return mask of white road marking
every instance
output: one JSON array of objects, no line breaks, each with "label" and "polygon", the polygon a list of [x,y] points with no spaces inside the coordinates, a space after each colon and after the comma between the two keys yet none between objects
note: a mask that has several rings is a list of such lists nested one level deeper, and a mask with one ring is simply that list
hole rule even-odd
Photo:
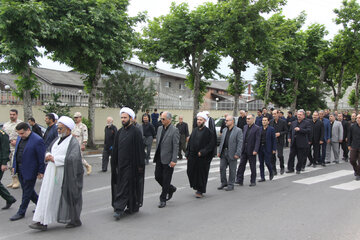
[{"label": "white road marking", "polygon": [[353,180],[353,181],[337,185],[331,186],[331,188],[344,190],[351,191],[358,189],[360,189],[360,181],[357,181]]},{"label": "white road marking", "polygon": [[353,174],[353,171],[347,170],[341,170],[339,171],[338,171],[321,175],[307,178],[295,181],[292,182],[296,183],[305,184],[309,185],[318,183],[334,179],[342,177]]}]

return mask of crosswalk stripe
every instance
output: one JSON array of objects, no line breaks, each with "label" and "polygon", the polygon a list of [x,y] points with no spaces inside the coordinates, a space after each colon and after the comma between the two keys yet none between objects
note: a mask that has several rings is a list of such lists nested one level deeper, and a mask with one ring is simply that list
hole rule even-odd
[{"label": "crosswalk stripe", "polygon": [[299,180],[293,181],[295,183],[306,184],[308,185],[322,182],[338,178],[353,174],[353,171],[347,170],[339,170],[341,171],[331,172],[333,173],[324,174],[316,176],[303,179]]},{"label": "crosswalk stripe", "polygon": [[345,190],[350,191],[358,189],[360,189],[360,181],[354,181],[356,180],[345,183],[337,185],[331,186],[331,188]]}]

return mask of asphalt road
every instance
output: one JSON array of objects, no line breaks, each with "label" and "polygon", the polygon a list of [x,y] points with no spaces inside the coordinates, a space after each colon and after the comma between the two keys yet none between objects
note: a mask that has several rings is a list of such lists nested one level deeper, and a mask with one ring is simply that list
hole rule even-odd
[{"label": "asphalt road", "polygon": [[[124,217],[118,221],[113,220],[113,211],[110,204],[110,173],[100,173],[101,159],[99,155],[86,156],[89,163],[93,165],[93,174],[84,177],[83,204],[82,218],[83,226],[73,229],[65,229],[63,224],[51,224],[46,232],[39,232],[28,227],[32,220],[32,211],[36,205],[30,205],[25,218],[15,222],[10,222],[8,218],[15,214],[20,204],[21,190],[9,190],[19,200],[8,210],[0,212],[0,240],[7,239],[74,239],[78,240],[87,239],[157,239],[254,239],[258,240],[309,239],[353,240],[360,239],[360,232],[358,223],[360,219],[360,206],[359,202],[360,182],[354,181],[353,171],[349,163],[331,164],[326,167],[308,168],[301,175],[287,174],[275,176],[274,180],[258,183],[256,187],[249,187],[250,173],[248,168],[243,187],[236,186],[234,191],[230,192],[216,190],[220,183],[219,174],[219,158],[214,158],[210,172],[207,192],[203,199],[195,199],[193,190],[189,188],[186,172],[186,161],[179,161],[173,176],[173,184],[179,188],[165,208],[159,210],[157,206],[161,189],[154,179],[154,165],[150,164],[146,169],[146,177],[144,201],[144,205],[138,213]],[[2,181],[5,185],[11,180],[8,172]],[[41,182],[38,181],[36,188],[38,193]],[[5,204],[1,198],[0,205]],[[287,149],[284,156],[288,155]]]}]

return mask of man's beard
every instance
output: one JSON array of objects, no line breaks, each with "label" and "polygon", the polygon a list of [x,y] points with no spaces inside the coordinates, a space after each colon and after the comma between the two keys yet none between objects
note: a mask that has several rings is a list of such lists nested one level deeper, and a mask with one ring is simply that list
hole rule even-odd
[{"label": "man's beard", "polygon": [[198,126],[198,128],[203,128],[205,124],[206,123],[203,123],[199,124],[201,125],[197,124]]},{"label": "man's beard", "polygon": [[126,127],[130,125],[130,118],[127,122],[123,121],[122,120],[122,124],[125,128]]}]

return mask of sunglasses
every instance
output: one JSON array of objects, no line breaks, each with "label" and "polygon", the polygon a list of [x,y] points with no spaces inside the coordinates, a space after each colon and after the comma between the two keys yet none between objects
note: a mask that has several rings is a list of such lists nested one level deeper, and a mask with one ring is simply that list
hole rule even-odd
[{"label": "sunglasses", "polygon": [[164,119],[166,118],[161,118],[162,121],[166,120]]}]

